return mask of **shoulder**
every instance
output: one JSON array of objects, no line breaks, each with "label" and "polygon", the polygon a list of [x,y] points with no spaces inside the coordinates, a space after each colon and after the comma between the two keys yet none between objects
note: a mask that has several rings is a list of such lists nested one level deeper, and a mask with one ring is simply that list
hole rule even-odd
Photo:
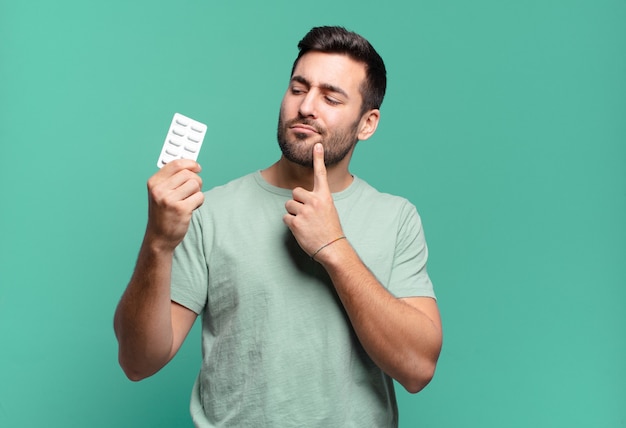
[{"label": "shoulder", "polygon": [[402,196],[380,191],[361,178],[354,176],[354,185],[355,189],[354,194],[354,198],[359,200],[375,208],[383,209],[388,212],[405,212],[416,211],[414,204],[406,198]]},{"label": "shoulder", "polygon": [[335,203],[344,225],[354,225],[360,227],[365,227],[369,230],[377,229],[384,230],[386,234],[392,234],[399,230],[404,229],[408,226],[412,228],[421,226],[421,220],[415,206],[405,197],[379,191],[363,180],[355,176],[354,184],[341,194],[337,195]]},{"label": "shoulder", "polygon": [[217,198],[231,195],[235,192],[250,188],[255,186],[255,173],[250,173],[243,176],[234,179],[224,184],[216,186],[204,192],[205,197],[212,198]]},{"label": "shoulder", "polygon": [[251,196],[258,192],[255,188],[255,184],[254,173],[250,173],[220,185],[213,187],[208,190],[204,191],[204,201],[202,205],[194,211],[193,216],[196,220],[205,219],[200,222],[210,218],[214,219],[224,212],[228,212],[237,211],[241,205],[249,201]]}]

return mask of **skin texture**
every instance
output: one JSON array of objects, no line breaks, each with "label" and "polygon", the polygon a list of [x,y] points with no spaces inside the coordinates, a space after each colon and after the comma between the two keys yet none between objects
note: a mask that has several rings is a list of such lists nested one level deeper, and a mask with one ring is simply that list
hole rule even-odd
[{"label": "skin texture", "polygon": [[[331,194],[345,189],[354,180],[348,168],[357,141],[367,140],[377,129],[380,113],[376,108],[361,114],[362,98],[358,88],[365,77],[364,65],[340,54],[308,52],[297,64],[281,105],[278,132],[278,137],[283,155],[275,164],[262,171],[262,175],[271,185],[292,189],[292,199],[286,202],[283,219],[304,251],[310,255],[326,244],[344,234]],[[128,378],[137,380],[150,376],[164,366],[176,353],[195,321],[196,314],[170,300],[169,287],[173,251],[186,234],[192,212],[203,203],[199,164],[188,160],[179,160],[166,165],[148,181],[149,218],[145,236],[134,273],[116,311],[114,325],[119,344],[119,361]],[[331,243],[314,257],[327,271],[363,347],[377,365],[411,392],[417,392],[427,385],[434,373],[442,342],[441,322],[436,301],[430,298],[418,297],[399,299],[390,294],[361,261],[347,239]]]},{"label": "skin texture", "polygon": [[139,380],[154,374],[174,356],[196,319],[196,313],[170,301],[170,280],[173,252],[186,233],[193,211],[203,203],[204,198],[201,191],[202,181],[198,175],[201,166],[190,160],[178,160],[167,164],[148,181],[149,208],[148,223],[134,272],[115,313],[114,326],[119,345],[119,363],[130,380]]},{"label": "skin texture", "polygon": [[[410,392],[418,392],[430,381],[433,376],[441,345],[441,324],[436,302],[430,298],[413,298],[397,299],[384,288],[362,262],[347,240],[337,240],[316,254],[315,260],[322,264],[329,274],[361,343],[375,363],[404,386]],[[323,147],[319,142],[314,148],[314,183],[311,192],[299,187],[293,190],[293,199],[286,203],[287,213],[283,219],[294,235],[300,246],[310,255],[327,243],[344,234],[334,205],[323,160],[324,156]]]}]

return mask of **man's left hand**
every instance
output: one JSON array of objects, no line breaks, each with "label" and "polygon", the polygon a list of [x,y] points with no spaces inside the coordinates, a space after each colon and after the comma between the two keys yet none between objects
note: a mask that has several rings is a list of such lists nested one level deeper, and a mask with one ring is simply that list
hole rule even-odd
[{"label": "man's left hand", "polygon": [[300,187],[295,188],[292,193],[293,199],[286,202],[285,207],[287,211],[283,218],[284,223],[289,227],[300,246],[310,256],[323,246],[336,239],[343,236],[343,232],[328,183],[326,167],[324,161],[324,149],[322,143],[316,143],[313,149],[314,183],[312,192]]}]

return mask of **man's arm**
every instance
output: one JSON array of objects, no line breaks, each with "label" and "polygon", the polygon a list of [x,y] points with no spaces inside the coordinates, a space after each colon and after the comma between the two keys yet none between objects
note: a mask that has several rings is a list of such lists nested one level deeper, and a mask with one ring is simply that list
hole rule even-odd
[{"label": "man's arm", "polygon": [[299,188],[293,190],[293,199],[287,202],[284,220],[300,245],[309,255],[315,254],[315,260],[322,264],[327,271],[345,308],[356,334],[367,353],[380,368],[403,385],[410,392],[418,392],[432,379],[442,343],[442,331],[438,308],[434,299],[423,297],[399,299],[394,296],[382,285],[362,262],[348,241],[344,239],[338,240],[318,251],[321,247],[343,235],[342,230],[329,188],[323,158],[323,148],[319,143],[314,150],[314,188],[312,192]]},{"label": "man's arm", "polygon": [[316,258],[326,269],[346,310],[356,334],[367,353],[380,368],[404,386],[407,391],[415,393],[424,388],[433,377],[442,342],[441,323],[436,301],[428,297],[418,297],[399,299],[388,292],[362,262],[349,243],[344,240],[332,245],[320,252]]},{"label": "man's arm", "polygon": [[202,182],[197,173],[201,169],[196,162],[188,160],[177,160],[166,165],[148,180],[149,208],[148,224],[133,275],[118,305],[114,319],[114,327],[119,346],[119,363],[130,380],[140,380],[157,372],[175,355],[195,321],[196,313],[171,301],[170,296],[171,269],[174,250],[186,234],[193,211],[203,203]]}]

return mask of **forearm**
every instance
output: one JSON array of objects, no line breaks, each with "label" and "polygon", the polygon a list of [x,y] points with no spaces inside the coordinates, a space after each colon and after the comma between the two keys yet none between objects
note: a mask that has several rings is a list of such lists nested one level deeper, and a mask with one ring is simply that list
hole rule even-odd
[{"label": "forearm", "polygon": [[119,362],[130,380],[138,380],[154,374],[172,358],[194,322],[196,315],[190,310],[171,303],[170,287],[173,253],[186,234],[193,213],[203,202],[202,181],[197,174],[201,167],[193,160],[179,159],[166,164],[148,180],[148,224],[134,273],[117,308],[114,319],[114,327],[119,345]]},{"label": "forearm", "polygon": [[119,362],[128,377],[133,380],[139,380],[155,373],[167,363],[171,357],[173,338],[171,315],[170,282],[172,259],[172,251],[159,248],[146,236],[141,248],[134,273],[118,305],[114,319],[114,327],[119,345]]},{"label": "forearm", "polygon": [[361,261],[348,242],[344,240],[323,251],[319,260],[327,270],[348,315],[356,334],[367,353],[380,368],[400,383],[410,392],[419,392],[432,378],[441,346],[441,327],[437,311],[425,312],[395,297],[384,288]]}]

